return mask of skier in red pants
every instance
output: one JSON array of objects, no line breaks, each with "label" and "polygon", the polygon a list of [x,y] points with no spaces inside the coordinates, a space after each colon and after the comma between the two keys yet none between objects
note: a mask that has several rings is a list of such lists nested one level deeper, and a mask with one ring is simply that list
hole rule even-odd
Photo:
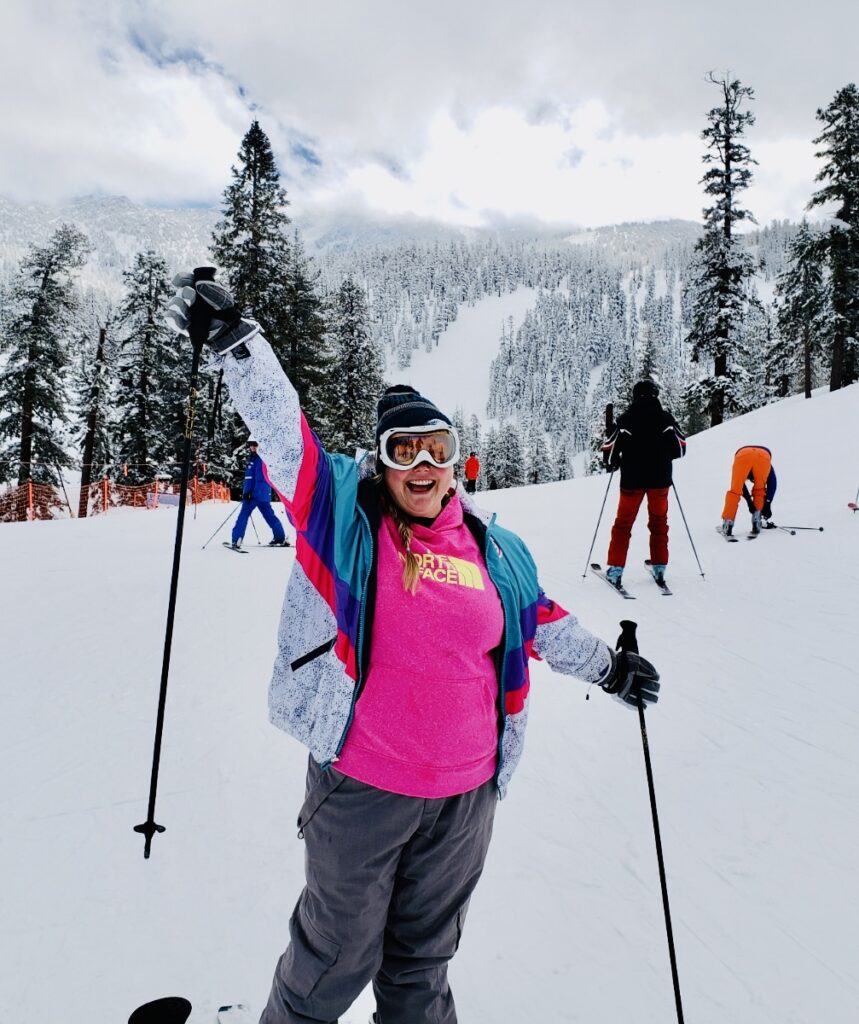
[{"label": "skier in red pants", "polygon": [[684,456],[686,451],[685,437],[671,414],[660,405],[658,384],[649,380],[641,380],[634,386],[632,404],[618,419],[614,430],[603,444],[611,470],[620,469],[620,500],[611,536],[606,576],[615,585],[620,587],[633,524],[643,500],[647,497],[651,571],[658,582],[663,582],[668,560],[668,491],[672,483],[672,460]]}]

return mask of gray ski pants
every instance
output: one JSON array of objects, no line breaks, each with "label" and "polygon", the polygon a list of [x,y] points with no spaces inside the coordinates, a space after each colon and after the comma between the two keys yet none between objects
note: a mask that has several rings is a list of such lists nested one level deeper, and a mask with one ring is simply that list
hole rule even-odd
[{"label": "gray ski pants", "polygon": [[290,921],[290,944],[278,962],[269,999],[259,1024],[334,1024],[372,979],[380,1024],[456,1024],[454,1001],[447,979],[447,965],[458,946],[469,900],[482,871],[492,829],[497,793],[493,779],[470,793],[439,799],[414,798],[383,791],[346,777],[331,768],[323,772],[311,758],[308,770],[306,799],[298,819],[306,844],[306,883]]}]

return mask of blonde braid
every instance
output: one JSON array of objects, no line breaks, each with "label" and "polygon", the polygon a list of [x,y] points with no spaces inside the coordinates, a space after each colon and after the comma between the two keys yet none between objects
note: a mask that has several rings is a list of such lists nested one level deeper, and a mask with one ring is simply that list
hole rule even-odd
[{"label": "blonde braid", "polygon": [[381,484],[380,493],[384,511],[393,519],[405,553],[404,558],[403,585],[406,591],[414,595],[419,585],[421,564],[417,555],[411,550],[412,528],[411,522],[402,512],[395,502],[391,499],[383,482],[383,476],[379,474],[376,478]]}]

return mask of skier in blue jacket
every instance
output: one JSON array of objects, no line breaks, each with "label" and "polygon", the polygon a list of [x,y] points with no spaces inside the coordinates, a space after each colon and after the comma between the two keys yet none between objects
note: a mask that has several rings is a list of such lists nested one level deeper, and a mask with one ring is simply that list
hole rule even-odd
[{"label": "skier in blue jacket", "polygon": [[236,549],[240,548],[251,513],[257,508],[272,530],[273,537],[268,546],[289,546],[283,526],[271,506],[271,487],[266,476],[264,464],[258,453],[258,442],[251,438],[248,443],[250,454],[246,467],[243,488],[242,506],[232,532],[232,547]]}]

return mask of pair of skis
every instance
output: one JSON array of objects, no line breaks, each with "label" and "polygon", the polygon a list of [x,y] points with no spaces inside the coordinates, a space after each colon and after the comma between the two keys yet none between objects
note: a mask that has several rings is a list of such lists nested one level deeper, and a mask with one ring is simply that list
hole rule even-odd
[{"label": "pair of skis", "polygon": [[[590,568],[592,572],[607,583],[614,591],[627,600],[636,599],[634,595],[630,593],[620,584],[615,583],[610,580],[599,563],[590,563]],[[664,579],[661,580],[652,574],[650,560],[646,560],[644,564],[648,569],[648,574],[653,581],[659,588],[663,596],[672,596],[672,592],[669,588]]]},{"label": "pair of skis", "polygon": [[[221,543],[223,547],[236,553],[245,554],[249,553],[249,549],[240,547],[236,548],[229,542],[225,541]],[[281,545],[261,544],[255,545],[263,548],[288,548],[292,546],[288,541]]]},{"label": "pair of skis", "polygon": [[[717,533],[728,543],[738,543],[741,538],[732,534],[730,535],[725,534],[721,526],[716,526],[715,528]],[[761,531],[756,532],[750,532],[746,535],[746,539],[753,540],[760,536]]]},{"label": "pair of skis", "polygon": [[[191,1014],[192,1004],[184,997],[166,997],[149,1002],[137,1008],[130,1016],[128,1024],[185,1024]],[[252,1024],[252,1019],[249,1009],[242,1004],[220,1006],[216,1018],[217,1024]]]}]

